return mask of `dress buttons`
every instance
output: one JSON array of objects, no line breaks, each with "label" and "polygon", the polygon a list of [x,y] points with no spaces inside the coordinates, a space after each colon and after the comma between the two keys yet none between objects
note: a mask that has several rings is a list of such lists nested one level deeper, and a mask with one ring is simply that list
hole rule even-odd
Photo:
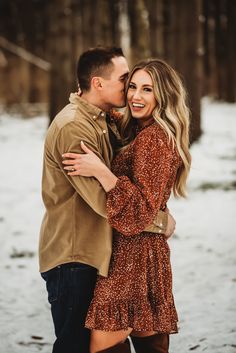
[{"label": "dress buttons", "polygon": [[94,120],[96,120],[96,116],[94,114],[93,119]]},{"label": "dress buttons", "polygon": [[103,132],[104,135],[106,132],[106,130],[101,131]]},{"label": "dress buttons", "polygon": [[100,115],[104,117],[106,115],[104,113],[100,113],[102,114]]}]

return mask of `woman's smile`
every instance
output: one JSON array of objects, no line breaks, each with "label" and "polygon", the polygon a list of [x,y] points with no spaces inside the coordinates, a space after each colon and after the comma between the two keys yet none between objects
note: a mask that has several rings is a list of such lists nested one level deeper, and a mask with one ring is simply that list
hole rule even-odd
[{"label": "woman's smile", "polygon": [[133,111],[140,111],[146,106],[144,104],[132,102]]}]

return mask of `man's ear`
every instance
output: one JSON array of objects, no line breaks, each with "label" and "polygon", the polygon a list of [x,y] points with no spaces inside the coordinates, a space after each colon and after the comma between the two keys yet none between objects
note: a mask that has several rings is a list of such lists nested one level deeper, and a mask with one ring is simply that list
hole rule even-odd
[{"label": "man's ear", "polygon": [[91,84],[95,89],[99,89],[102,88],[101,78],[99,77],[93,77],[91,80]]}]

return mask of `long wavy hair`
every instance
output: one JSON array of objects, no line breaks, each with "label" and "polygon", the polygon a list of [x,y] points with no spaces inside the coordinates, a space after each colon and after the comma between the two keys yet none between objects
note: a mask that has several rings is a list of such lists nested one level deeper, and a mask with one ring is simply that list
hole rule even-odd
[{"label": "long wavy hair", "polygon": [[[173,188],[174,195],[177,197],[186,197],[186,183],[190,168],[191,162],[191,156],[189,150],[189,110],[186,103],[186,92],[179,76],[172,67],[162,60],[156,59],[151,59],[142,61],[135,65],[130,74],[126,84],[126,97],[130,82],[134,73],[139,70],[144,70],[151,76],[153,83],[153,91],[157,104],[152,114],[156,122],[163,128],[167,135],[170,143],[176,146],[183,163],[182,163],[177,172],[176,179]],[[132,118],[130,109],[127,105],[127,108],[124,117],[120,122],[120,127],[121,135],[125,145],[129,144],[135,138],[134,128],[137,123],[136,119]]]}]

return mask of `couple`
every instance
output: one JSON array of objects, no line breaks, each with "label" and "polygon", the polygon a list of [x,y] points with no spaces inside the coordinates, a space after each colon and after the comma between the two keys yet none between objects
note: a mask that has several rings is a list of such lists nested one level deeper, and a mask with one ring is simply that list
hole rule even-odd
[{"label": "couple", "polygon": [[[136,65],[130,74],[127,63],[120,48],[96,48],[83,53],[79,59],[77,75],[82,94],[71,94],[69,103],[55,118],[48,131],[45,143],[42,191],[46,211],[41,228],[39,252],[41,274],[46,282],[55,330],[56,338],[52,353],[130,352],[128,337],[130,335],[137,353],[168,353],[169,334],[177,331],[177,317],[173,297],[169,248],[166,240],[173,232],[174,222],[166,207],[171,191],[177,196],[184,196],[186,180],[190,166],[190,156],[188,148],[188,110],[185,103],[185,92],[179,77],[173,69],[163,61],[156,59],[144,61]],[[125,116],[111,109],[124,106],[126,100],[127,106]]]}]

